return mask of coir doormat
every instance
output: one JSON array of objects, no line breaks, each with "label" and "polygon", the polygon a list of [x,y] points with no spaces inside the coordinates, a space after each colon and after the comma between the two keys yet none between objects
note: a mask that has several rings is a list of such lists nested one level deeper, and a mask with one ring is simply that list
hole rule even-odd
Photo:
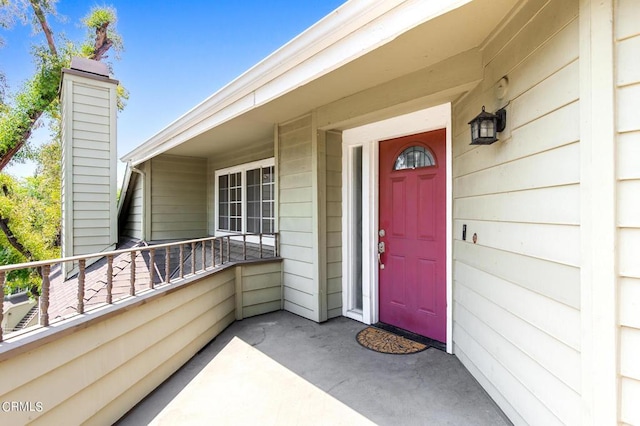
[{"label": "coir doormat", "polygon": [[380,329],[373,327],[367,327],[356,335],[356,340],[364,347],[377,352],[391,354],[410,354],[420,352],[428,348],[428,346]]}]

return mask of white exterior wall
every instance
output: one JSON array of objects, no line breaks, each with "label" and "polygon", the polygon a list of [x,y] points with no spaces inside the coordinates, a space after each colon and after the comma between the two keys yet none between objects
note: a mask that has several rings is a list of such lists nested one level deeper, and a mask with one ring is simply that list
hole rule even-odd
[{"label": "white exterior wall", "polygon": [[[581,420],[580,211],[580,144],[578,6],[578,1],[530,1],[483,47],[484,79],[480,86],[454,105],[453,177],[454,299],[453,351],[515,424],[579,424]],[[500,136],[500,141],[490,146],[471,147],[468,122],[485,106],[491,113],[508,103],[507,128]],[[503,76],[509,77],[508,93],[502,100],[497,99],[496,85]],[[462,228],[467,224],[467,240],[462,242]],[[471,241],[476,233],[477,245]]]},{"label": "white exterior wall", "polygon": [[626,424],[640,424],[640,251],[640,116],[638,112],[640,108],[640,2],[633,0],[618,0],[616,9],[614,29],[617,72],[616,76],[617,120],[616,124],[617,140],[617,184],[618,198],[617,213],[619,260],[619,290],[618,309],[620,329],[619,334],[620,390],[620,421]]},{"label": "white exterior wall", "polygon": [[342,230],[342,137],[340,132],[326,132],[326,214],[327,218],[326,227],[326,257],[327,303],[327,317],[332,318],[342,315]]},{"label": "white exterior wall", "polygon": [[[42,404],[42,410],[18,410],[2,413],[2,425],[112,424],[162,383],[201,349],[235,320],[235,267],[224,271],[172,288],[165,293],[161,290],[136,296],[111,307],[75,317],[40,332],[44,334],[41,340],[16,339],[12,342],[3,342],[0,352],[0,364],[2,375],[0,382],[0,401],[31,401],[32,407],[37,401]],[[30,345],[28,350],[20,352],[20,345]],[[17,350],[17,354],[6,354],[12,350]]]},{"label": "white exterior wall", "polygon": [[62,87],[62,111],[63,115],[62,138],[63,142],[62,157],[62,257],[92,253],[113,249],[117,241],[116,172],[116,81],[72,71],[64,72]]},{"label": "white exterior wall", "polygon": [[281,262],[268,261],[263,263],[250,263],[236,266],[236,318],[238,320],[275,311],[281,310],[282,300],[282,273]]},{"label": "white exterior wall", "polygon": [[168,155],[161,155],[152,159],[150,163],[150,169],[146,170],[147,178],[150,182],[150,225],[151,231],[150,240],[154,241],[172,239],[195,238],[207,236],[207,160],[203,158],[187,157]]},{"label": "white exterior wall", "polygon": [[123,229],[119,232],[125,236],[137,239],[141,239],[142,237],[143,211],[144,213],[143,206],[144,201],[143,194],[143,178],[137,173],[133,173],[131,178],[133,181],[131,199],[125,212],[126,216],[123,222]]},{"label": "white exterior wall", "polygon": [[319,287],[315,279],[317,252],[316,244],[314,240],[314,208],[312,150],[312,118],[310,115],[279,126],[278,133],[277,163],[279,202],[280,255],[283,259],[284,309],[309,319],[319,321],[318,295]]}]

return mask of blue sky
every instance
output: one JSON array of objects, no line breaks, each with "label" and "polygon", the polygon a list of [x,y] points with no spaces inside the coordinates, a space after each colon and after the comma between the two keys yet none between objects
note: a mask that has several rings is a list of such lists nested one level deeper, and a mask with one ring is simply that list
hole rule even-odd
[{"label": "blue sky", "polygon": [[[233,1],[213,0],[175,1],[119,0],[103,3],[68,0],[59,0],[57,11],[67,22],[51,19],[50,23],[56,34],[64,33],[71,40],[82,40],[85,34],[79,23],[93,5],[112,5],[118,12],[117,28],[124,41],[125,49],[118,62],[112,56],[114,75],[131,93],[126,109],[118,116],[118,157],[142,143],[183,114],[342,4],[346,0],[249,0]],[[17,89],[30,75],[34,69],[29,52],[31,45],[44,42],[42,34],[33,34],[30,26],[17,23],[11,30],[0,30],[5,45],[0,50],[0,67],[6,75],[10,89]],[[10,167],[9,173],[20,176],[32,173],[32,167]],[[46,137],[46,131],[36,134],[38,139]],[[122,179],[122,165],[118,179]]]}]

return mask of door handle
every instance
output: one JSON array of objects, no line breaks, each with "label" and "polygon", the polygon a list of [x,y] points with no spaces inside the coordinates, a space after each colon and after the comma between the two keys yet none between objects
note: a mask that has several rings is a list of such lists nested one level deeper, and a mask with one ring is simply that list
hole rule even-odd
[{"label": "door handle", "polygon": [[385,266],[383,262],[382,264],[381,256],[386,250],[385,242],[382,241],[378,243],[378,251],[377,256],[380,269],[384,269]]}]

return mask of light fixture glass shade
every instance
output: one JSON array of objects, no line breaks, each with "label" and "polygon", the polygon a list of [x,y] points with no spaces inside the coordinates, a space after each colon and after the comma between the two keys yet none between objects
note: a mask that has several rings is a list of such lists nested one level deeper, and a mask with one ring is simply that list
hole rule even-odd
[{"label": "light fixture glass shade", "polygon": [[486,112],[483,105],[481,113],[468,123],[470,125],[471,133],[471,145],[487,145],[497,141],[498,119],[496,115]]}]

